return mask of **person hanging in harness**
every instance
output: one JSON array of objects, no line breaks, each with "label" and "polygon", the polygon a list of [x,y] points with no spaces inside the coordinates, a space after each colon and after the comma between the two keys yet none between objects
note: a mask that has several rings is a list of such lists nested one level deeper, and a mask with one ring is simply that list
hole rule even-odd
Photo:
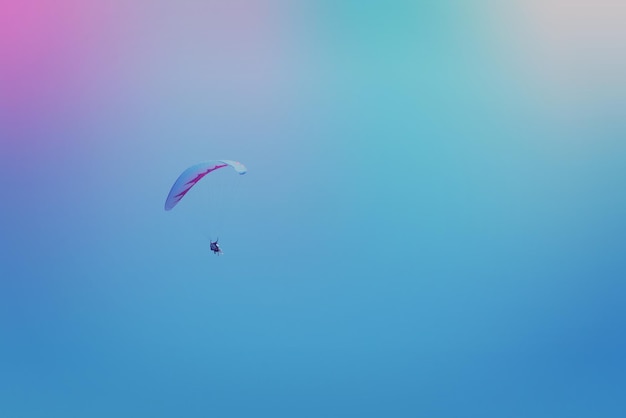
[{"label": "person hanging in harness", "polygon": [[213,242],[212,240],[210,243],[210,250],[215,254],[219,255],[223,253],[218,243],[219,239],[219,237],[217,240]]}]

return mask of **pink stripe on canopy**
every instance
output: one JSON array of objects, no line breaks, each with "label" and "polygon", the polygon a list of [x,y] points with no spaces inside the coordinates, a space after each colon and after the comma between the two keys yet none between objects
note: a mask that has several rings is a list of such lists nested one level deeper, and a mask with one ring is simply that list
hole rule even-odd
[{"label": "pink stripe on canopy", "polygon": [[244,174],[248,171],[245,166],[237,161],[227,160],[211,160],[209,161],[197,164],[186,169],[178,178],[172,187],[165,202],[165,210],[170,210],[188,193],[190,189],[209,173],[218,169],[230,166],[240,175]]}]

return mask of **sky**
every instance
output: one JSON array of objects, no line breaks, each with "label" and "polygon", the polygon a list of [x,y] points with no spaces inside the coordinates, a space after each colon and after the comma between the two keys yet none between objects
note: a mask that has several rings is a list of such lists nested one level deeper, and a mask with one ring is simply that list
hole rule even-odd
[{"label": "sky", "polygon": [[[15,417],[503,417],[623,417],[626,413],[625,309],[626,179],[626,6],[614,0],[328,1],[244,1],[0,0],[0,375],[0,416]],[[169,188],[185,167],[218,157],[241,161],[249,168],[245,177],[223,171],[199,183],[172,212],[162,210]],[[217,257],[208,250],[217,223],[224,255]]]}]

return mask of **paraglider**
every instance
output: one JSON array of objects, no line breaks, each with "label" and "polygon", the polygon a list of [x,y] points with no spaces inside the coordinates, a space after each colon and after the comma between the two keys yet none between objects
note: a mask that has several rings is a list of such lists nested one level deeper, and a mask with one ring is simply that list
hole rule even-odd
[{"label": "paraglider", "polygon": [[240,175],[246,174],[247,170],[245,166],[239,162],[230,160],[211,160],[190,167],[183,172],[178,178],[172,187],[165,202],[165,210],[168,211],[175,207],[189,191],[197,183],[208,174],[216,170],[229,166],[233,168]]},{"label": "paraglider", "polygon": [[[190,167],[181,173],[171,188],[164,205],[165,210],[169,211],[175,207],[196,184],[208,174],[216,170],[227,167],[232,167],[236,173],[242,175],[246,173],[247,169],[242,163],[231,160],[210,160]],[[210,240],[210,250],[215,254],[219,255],[223,253],[218,243],[218,240],[214,241]]]}]

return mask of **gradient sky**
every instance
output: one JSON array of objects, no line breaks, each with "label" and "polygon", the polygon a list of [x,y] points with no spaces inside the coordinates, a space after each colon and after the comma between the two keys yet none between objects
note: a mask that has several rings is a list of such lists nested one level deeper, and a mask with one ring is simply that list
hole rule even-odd
[{"label": "gradient sky", "polygon": [[[0,0],[0,311],[0,417],[34,417],[621,417],[626,416],[625,306],[626,182],[626,7],[612,0],[410,1],[156,1]],[[226,255],[218,258],[209,253],[207,234],[214,217],[203,196],[211,186],[194,190],[171,213],[162,210],[169,188],[183,168],[213,157],[242,160],[249,168],[217,204],[228,225],[220,238]]]}]

